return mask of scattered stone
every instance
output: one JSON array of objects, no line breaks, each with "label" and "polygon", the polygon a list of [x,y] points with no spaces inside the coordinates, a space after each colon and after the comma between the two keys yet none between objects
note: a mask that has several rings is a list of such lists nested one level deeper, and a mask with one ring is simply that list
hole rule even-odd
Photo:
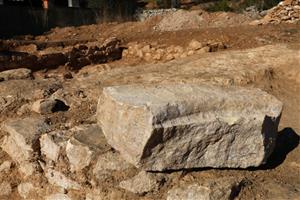
[{"label": "scattered stone", "polygon": [[284,0],[279,3],[279,4],[268,11],[264,18],[250,22],[250,25],[255,25],[270,24],[268,23],[274,24],[287,23],[296,24],[300,22],[300,1],[298,0]]},{"label": "scattered stone", "polygon": [[53,140],[52,136],[47,134],[45,134],[40,137],[40,140],[41,152],[43,156],[44,154],[46,158],[56,162],[58,159],[60,152],[60,148]]},{"label": "scattered stone", "polygon": [[92,157],[93,152],[90,150],[88,146],[84,145],[77,140],[73,139],[70,139],[67,144],[66,148],[66,152],[68,159],[70,163],[71,171],[79,171],[86,167],[90,164]]},{"label": "scattered stone", "polygon": [[50,99],[43,99],[37,100],[37,101],[33,103],[32,107],[32,111],[42,114],[47,114],[59,111],[66,111],[70,108],[62,101],[57,99],[53,99],[49,98]]},{"label": "scattered stone", "polygon": [[71,199],[68,195],[59,193],[55,194],[53,194],[46,197],[46,200],[71,200]]},{"label": "scattered stone", "polygon": [[214,86],[190,84],[170,84],[172,85],[152,86],[133,85],[109,87],[103,89],[103,94],[99,100],[97,114],[98,121],[109,144],[121,153],[123,158],[137,167],[152,171],[161,171],[174,169],[208,167],[221,168],[227,167],[234,168],[246,168],[252,166],[258,166],[264,163],[272,152],[275,145],[278,125],[282,109],[282,103],[274,97],[259,89],[236,87],[225,88]]},{"label": "scattered stone", "polygon": [[81,188],[79,184],[76,182],[68,178],[63,174],[60,172],[50,169],[46,169],[45,173],[45,177],[47,178],[49,183],[56,186],[61,187],[65,189],[70,189],[79,190]]},{"label": "scattered stone", "polygon": [[208,46],[206,46],[196,51],[197,55],[198,54],[206,53],[211,51],[211,48]]},{"label": "scattered stone", "polygon": [[9,161],[4,161],[0,166],[0,172],[3,172],[8,173],[10,170],[12,163]]},{"label": "scattered stone", "polygon": [[18,52],[20,52],[31,53],[31,54],[36,52],[38,50],[36,45],[34,44],[28,44],[30,45],[25,45],[16,47],[14,50]]},{"label": "scattered stone", "polygon": [[175,59],[173,54],[168,54],[165,59],[166,61],[170,61],[174,59]]},{"label": "scattered stone", "polygon": [[9,121],[4,123],[3,130],[7,132],[9,135],[5,137],[1,146],[4,151],[7,152],[14,161],[19,164],[21,171],[27,176],[32,174],[35,168],[35,163],[32,162],[36,156],[39,149],[39,138],[42,133],[49,131],[49,127],[44,121],[44,119],[40,118],[26,118],[22,119],[17,119]]},{"label": "scattered stone", "polygon": [[217,179],[208,181],[207,183],[203,184],[196,183],[188,185],[184,187],[176,187],[168,191],[167,200],[181,200],[185,199],[194,200],[233,200],[238,194],[240,190],[241,185],[240,182],[233,181],[232,179],[228,179],[220,178],[222,179]]},{"label": "scattered stone", "polygon": [[22,183],[18,185],[17,189],[19,194],[22,198],[27,199],[27,198],[30,193],[34,188],[35,187],[31,184],[33,183],[31,183],[25,182],[27,183]]},{"label": "scattered stone", "polygon": [[0,197],[3,196],[7,196],[11,194],[12,190],[11,186],[9,182],[4,181],[4,183],[3,181],[0,185]]},{"label": "scattered stone", "polygon": [[188,47],[191,51],[192,50],[196,51],[202,48],[203,48],[203,44],[197,41],[197,40],[193,40],[189,43]]},{"label": "scattered stone", "polygon": [[137,194],[146,194],[146,193],[158,190],[159,188],[164,182],[165,181],[163,177],[143,171],[141,171],[141,172],[132,178],[121,182],[119,186],[124,189]]},{"label": "scattered stone", "polygon": [[32,78],[31,74],[31,70],[30,69],[22,68],[18,68],[20,69],[5,70],[7,71],[0,72],[0,78],[4,80],[11,80],[26,79],[30,79]]}]

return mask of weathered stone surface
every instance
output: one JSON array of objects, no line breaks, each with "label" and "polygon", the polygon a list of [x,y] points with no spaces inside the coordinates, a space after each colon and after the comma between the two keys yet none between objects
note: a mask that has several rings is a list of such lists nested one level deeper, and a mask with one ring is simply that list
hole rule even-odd
[{"label": "weathered stone surface", "polygon": [[3,142],[1,145],[2,149],[8,153],[14,161],[18,163],[20,167],[20,171],[27,176],[31,175],[35,168],[35,163],[32,162],[34,159],[39,148],[39,138],[41,134],[46,132],[49,130],[49,126],[45,123],[43,119],[39,118],[25,118],[23,119],[18,119],[6,122],[3,126],[2,129],[8,133],[8,136],[5,137]]},{"label": "weathered stone surface", "polygon": [[22,198],[27,199],[28,196],[33,189],[34,191],[34,187],[32,183],[26,182],[27,183],[22,183],[18,185],[17,189],[19,194]]},{"label": "weathered stone surface", "polygon": [[54,108],[56,104],[56,101],[53,99],[42,99],[35,101],[32,106],[32,111],[42,114],[52,113]]},{"label": "weathered stone surface", "polygon": [[71,171],[77,171],[81,170],[89,165],[91,161],[93,152],[90,150],[88,146],[86,146],[74,139],[70,139],[67,144],[66,149],[67,156],[70,163]]},{"label": "weathered stone surface", "polygon": [[57,160],[59,156],[60,150],[60,146],[56,144],[53,140],[52,136],[47,134],[45,134],[41,136],[39,140],[40,140],[41,151],[42,155],[45,155],[47,159],[49,159],[53,161],[57,161]]},{"label": "weathered stone surface", "polygon": [[105,145],[105,143],[103,134],[101,130],[97,124],[92,124],[88,125],[84,125],[75,127],[70,131],[73,132],[73,137],[68,140],[66,147],[66,152],[70,165],[71,171],[79,171],[86,167],[90,165],[91,161],[95,158],[95,153],[103,150],[103,140]]},{"label": "weathered stone surface", "polygon": [[68,195],[59,193],[55,194],[53,194],[46,197],[46,200],[71,200],[71,199]]},{"label": "weathered stone surface", "polygon": [[55,112],[60,111],[67,111],[69,108],[69,106],[65,105],[66,104],[62,101],[57,99],[53,99],[49,98],[50,99],[43,99],[37,100],[37,101],[33,103],[32,107],[32,111],[42,114],[46,114]]},{"label": "weathered stone surface", "polygon": [[258,166],[265,162],[273,149],[275,142],[278,125],[282,109],[282,103],[272,96],[258,89],[236,87],[226,88],[204,85],[173,84],[158,86],[141,86],[137,85],[121,86],[104,88],[103,93],[99,100],[97,113],[98,121],[109,144],[118,150],[125,159],[136,166],[149,170],[160,171],[170,169],[192,168],[199,167],[221,167],[244,168],[252,166]]},{"label": "weathered stone surface", "polygon": [[203,184],[196,183],[192,184],[182,187],[177,187],[170,190],[167,195],[167,200],[187,200],[185,199],[192,200],[233,200],[239,192],[241,185],[240,187],[240,182],[231,180],[232,179],[219,178],[221,179],[209,180],[207,183]]},{"label": "weathered stone surface", "polygon": [[132,178],[121,182],[119,186],[124,189],[137,194],[144,194],[153,191],[158,190],[160,186],[164,183],[164,179],[163,176],[158,175],[149,173],[144,171],[141,171],[141,172]]},{"label": "weathered stone surface", "polygon": [[30,69],[22,68],[18,68],[20,69],[5,70],[7,71],[0,72],[0,79],[2,78],[4,80],[22,79],[27,79],[31,78],[31,71]]},{"label": "weathered stone surface", "polygon": [[204,45],[198,41],[197,40],[193,40],[189,43],[188,48],[191,50],[197,50],[201,49]]},{"label": "weathered stone surface", "polygon": [[65,189],[73,189],[77,190],[81,188],[79,184],[76,182],[68,178],[63,174],[62,173],[51,169],[47,169],[45,173],[45,177],[47,178],[49,183],[56,186],[61,187]]},{"label": "weathered stone surface", "polygon": [[12,190],[10,183],[9,183],[5,181],[1,183],[0,186],[0,197],[3,196],[7,196],[11,194]]},{"label": "weathered stone surface", "polygon": [[103,175],[110,174],[112,170],[113,171],[121,171],[129,169],[129,168],[133,166],[131,165],[122,158],[119,153],[115,152],[116,153],[111,152],[107,152],[99,156],[95,165],[93,171],[94,176],[97,178],[101,177]]}]

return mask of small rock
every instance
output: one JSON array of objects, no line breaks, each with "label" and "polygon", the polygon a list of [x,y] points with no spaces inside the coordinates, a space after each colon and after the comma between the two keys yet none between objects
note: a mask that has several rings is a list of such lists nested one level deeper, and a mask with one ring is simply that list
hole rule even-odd
[{"label": "small rock", "polygon": [[60,147],[54,142],[52,137],[50,136],[52,135],[45,134],[40,137],[41,152],[43,156],[44,155],[49,159],[56,162],[58,159],[60,151]]},{"label": "small rock", "polygon": [[12,163],[9,161],[4,161],[0,166],[0,172],[3,172],[8,173],[10,170]]},{"label": "small rock", "polygon": [[46,197],[46,200],[71,200],[71,199],[68,195],[59,193],[55,194],[53,194]]},{"label": "small rock", "polygon": [[144,60],[149,61],[153,60],[152,59],[152,57],[151,53],[145,53]]},{"label": "small rock", "polygon": [[32,73],[30,69],[22,68],[18,68],[20,69],[5,70],[7,71],[0,72],[0,78],[2,78],[4,80],[9,80],[26,79],[30,79],[32,78],[31,73]]},{"label": "small rock", "polygon": [[66,152],[68,159],[70,163],[71,171],[79,171],[86,167],[90,164],[92,157],[93,152],[89,149],[89,147],[79,142],[78,140],[74,139],[70,139],[67,144],[66,148]]},{"label": "small rock", "polygon": [[106,141],[100,127],[96,124],[91,124],[87,125],[83,125],[75,127],[70,130],[74,136],[68,140],[66,147],[66,152],[68,159],[70,163],[70,167],[72,171],[79,171],[86,167],[90,164],[91,160],[96,156],[95,153],[106,150]]},{"label": "small rock", "polygon": [[193,40],[189,43],[188,48],[188,49],[196,51],[197,50],[201,49],[203,46],[203,44],[196,40]]},{"label": "small rock", "polygon": [[25,114],[26,113],[30,112],[31,110],[31,106],[32,108],[31,104],[26,104],[22,105],[19,109],[18,108],[17,115],[21,116]]},{"label": "small rock", "polygon": [[161,60],[162,56],[161,54],[156,53],[153,57],[154,60]]},{"label": "small rock", "polygon": [[19,46],[14,49],[15,51],[19,52],[23,52],[32,54],[36,52],[37,50],[37,46],[34,44],[28,44],[30,45]]},{"label": "small rock", "polygon": [[151,51],[151,46],[149,45],[145,45],[142,49],[143,53],[150,53]]},{"label": "small rock", "polygon": [[0,185],[0,197],[3,196],[7,196],[11,194],[12,190],[11,186],[9,182],[4,181],[4,183],[3,181]]},{"label": "small rock", "polygon": [[210,47],[208,46],[206,46],[196,51],[197,54],[200,54],[210,52]]},{"label": "small rock", "polygon": [[142,50],[138,49],[140,50],[137,50],[137,55],[139,58],[143,58],[144,55]]},{"label": "small rock", "polygon": [[33,183],[28,183],[29,182],[25,183],[22,183],[18,185],[17,189],[19,194],[22,198],[27,199],[27,198],[30,193],[34,188],[35,187],[31,184]]},{"label": "small rock", "polygon": [[17,119],[9,121],[4,123],[3,130],[7,132],[8,136],[5,137],[1,146],[4,151],[8,153],[13,160],[18,163],[22,172],[25,172],[26,176],[32,174],[29,172],[33,172],[35,168],[35,163],[32,162],[37,154],[37,151],[39,151],[39,143],[38,139],[42,133],[49,131],[49,127],[44,121],[44,119],[40,118],[25,118],[23,119]]},{"label": "small rock", "polygon": [[52,113],[54,108],[56,104],[56,101],[53,99],[41,99],[36,101],[35,101],[32,106],[32,111],[42,114],[45,114]]},{"label": "small rock", "polygon": [[68,178],[63,174],[60,172],[50,169],[46,169],[45,173],[45,177],[47,178],[49,183],[56,186],[61,187],[65,189],[70,189],[79,190],[81,188],[79,184],[76,182]]},{"label": "small rock", "polygon": [[184,51],[183,47],[179,46],[175,46],[177,47],[174,47],[174,50],[175,52],[180,54],[184,52]]},{"label": "small rock", "polygon": [[195,53],[195,51],[193,50],[189,50],[187,53],[188,56],[194,55]]},{"label": "small rock", "polygon": [[62,101],[57,99],[53,99],[49,98],[50,99],[43,99],[37,100],[37,101],[33,103],[32,107],[32,111],[42,114],[47,114],[59,111],[66,111],[70,108]]},{"label": "small rock", "polygon": [[222,179],[209,180],[207,183],[203,184],[196,183],[192,184],[182,187],[177,188],[179,187],[174,188],[169,191],[168,190],[167,200],[181,200],[185,199],[194,200],[233,200],[238,194],[240,190],[241,185],[240,184],[241,182],[234,181],[231,179],[226,179],[220,178]]},{"label": "small rock", "polygon": [[173,55],[174,54],[168,54],[165,59],[166,61],[170,61],[174,59],[175,59]]},{"label": "small rock", "polygon": [[164,182],[165,181],[163,177],[143,171],[141,171],[141,172],[132,178],[121,182],[119,186],[124,189],[137,194],[143,194],[154,191],[158,190],[159,188]]}]

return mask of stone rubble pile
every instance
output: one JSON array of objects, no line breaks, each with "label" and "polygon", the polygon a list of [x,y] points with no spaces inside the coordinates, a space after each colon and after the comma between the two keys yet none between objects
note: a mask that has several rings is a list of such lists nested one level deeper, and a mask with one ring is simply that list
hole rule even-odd
[{"label": "stone rubble pile", "polygon": [[163,16],[170,13],[177,11],[177,9],[176,8],[173,8],[169,9],[145,9],[147,10],[143,9],[138,9],[135,14],[135,18],[139,21],[144,21],[152,17],[159,16]]},{"label": "stone rubble pile", "polygon": [[268,23],[274,24],[287,23],[296,24],[300,22],[300,0],[285,0],[281,2],[276,6],[268,11],[267,15],[262,19],[260,20],[256,20],[250,23],[250,24],[254,25],[265,24],[270,24]]},{"label": "stone rubble pile", "polygon": [[98,42],[91,42],[80,44],[75,45],[74,47],[70,46],[62,47],[50,47],[40,50],[33,44],[22,46],[15,47],[14,49],[7,51],[10,53],[0,54],[0,71],[11,69],[20,68],[27,68],[31,69],[36,70],[43,68],[52,68],[64,65],[70,66],[72,68],[77,68],[82,67],[86,65],[93,64],[104,63],[115,60],[120,59],[122,55],[122,50],[120,46],[120,40],[114,38],[109,38],[102,43]]},{"label": "stone rubble pile", "polygon": [[183,58],[194,55],[197,55],[209,52],[214,52],[223,49],[227,48],[225,44],[221,42],[215,42],[201,43],[196,40],[192,40],[187,47],[177,46],[162,46],[157,44],[151,45],[152,44],[132,43],[128,43],[128,48],[124,50],[122,56],[126,58],[139,58],[149,62],[162,61],[169,61],[174,59]]}]

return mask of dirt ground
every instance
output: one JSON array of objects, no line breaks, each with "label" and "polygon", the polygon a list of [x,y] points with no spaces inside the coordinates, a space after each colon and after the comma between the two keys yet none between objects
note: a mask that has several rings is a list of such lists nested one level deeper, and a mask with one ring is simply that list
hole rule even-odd
[{"label": "dirt ground", "polygon": [[[102,197],[99,199],[165,199],[167,191],[178,183],[182,185],[208,178],[233,177],[243,180],[243,186],[236,199],[272,199],[276,200],[295,199],[300,199],[300,148],[299,144],[300,124],[300,60],[296,57],[294,61],[273,69],[265,70],[261,76],[244,85],[257,87],[263,89],[276,97],[284,103],[284,109],[280,124],[279,135],[275,150],[265,165],[258,168],[244,169],[194,169],[172,172],[168,173],[169,181],[158,191],[144,195],[137,195],[118,188],[118,182],[132,176],[136,173],[136,168],[113,176],[113,178],[107,179],[102,183],[100,191]],[[145,80],[151,70],[163,73],[164,69],[150,67],[154,64],[161,64],[167,61],[149,62],[140,58],[124,58],[105,64],[86,66],[79,70],[73,71],[65,66],[60,66],[56,69],[35,71],[31,80],[13,80],[0,82],[0,97],[11,96],[11,101],[0,112],[0,123],[9,119],[37,115],[27,110],[20,113],[20,107],[40,98],[39,91],[55,91],[63,87],[63,96],[71,107],[69,111],[50,114],[45,115],[53,125],[52,129],[60,129],[93,122],[93,117],[96,111],[97,100],[102,87],[122,83],[133,83]],[[57,28],[44,35],[35,37],[31,36],[18,37],[17,40],[33,42],[49,42],[75,40],[85,40],[94,41],[114,36],[121,40],[121,46],[127,48],[129,43],[135,42],[139,43],[181,46],[186,47],[192,39],[205,43],[212,41],[225,43],[227,48],[217,52],[207,53],[210,58],[224,53],[250,49],[271,45],[286,45],[290,48],[298,50],[300,56],[300,25],[287,24],[254,26],[242,24],[230,27],[209,27],[169,32],[162,32],[152,29],[160,19],[155,19],[145,22],[136,22],[114,23],[77,27]],[[22,179],[17,169],[17,164],[13,163],[10,172],[0,174],[1,179],[10,182],[13,190],[10,196],[2,199],[21,199],[16,189]],[[68,191],[72,199],[85,199],[85,194],[72,191]],[[51,194],[51,189],[45,189],[49,183],[42,178],[39,182],[43,192]],[[4,151],[0,150],[0,165],[3,161],[12,160]],[[201,79],[202,74],[198,75],[187,75],[186,79]],[[73,78],[66,79],[62,76],[67,73],[71,73]],[[202,55],[197,55],[188,58],[189,60],[198,59]],[[85,78],[86,74],[94,74],[93,78]],[[168,64],[179,66],[176,60]],[[1,131],[0,140],[6,134]],[[251,63],[244,67],[252,68]]]}]

